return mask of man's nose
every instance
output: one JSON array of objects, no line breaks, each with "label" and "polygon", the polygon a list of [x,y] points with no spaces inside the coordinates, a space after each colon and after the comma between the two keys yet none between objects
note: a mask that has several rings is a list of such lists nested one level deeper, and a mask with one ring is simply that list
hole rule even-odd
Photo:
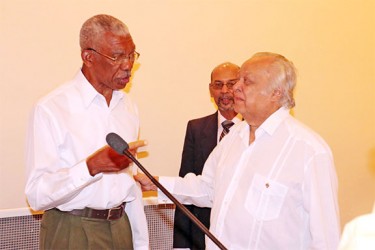
[{"label": "man's nose", "polygon": [[228,83],[223,83],[223,85],[221,89],[221,92],[226,93],[230,90],[230,89],[227,84]]},{"label": "man's nose", "polygon": [[232,92],[239,91],[240,89],[241,84],[242,86],[242,80],[240,79],[233,85],[232,90]]},{"label": "man's nose", "polygon": [[128,60],[123,60],[120,65],[121,70],[131,70],[133,66],[133,63],[135,63],[131,61],[127,59]]}]

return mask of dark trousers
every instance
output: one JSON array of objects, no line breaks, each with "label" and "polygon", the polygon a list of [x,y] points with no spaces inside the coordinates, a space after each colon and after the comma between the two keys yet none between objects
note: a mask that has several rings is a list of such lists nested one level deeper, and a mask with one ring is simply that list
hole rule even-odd
[{"label": "dark trousers", "polygon": [[[176,208],[175,213],[174,222],[173,245],[174,248],[189,248],[192,250],[205,250],[205,235],[200,228],[193,223],[179,208]],[[210,225],[210,218],[211,208],[202,208],[191,205],[185,205],[186,208],[209,229]]]},{"label": "dark trousers", "polygon": [[76,216],[53,209],[45,212],[42,218],[40,234],[40,249],[112,249],[133,249],[132,234],[129,220],[126,213],[120,219],[111,221]]}]

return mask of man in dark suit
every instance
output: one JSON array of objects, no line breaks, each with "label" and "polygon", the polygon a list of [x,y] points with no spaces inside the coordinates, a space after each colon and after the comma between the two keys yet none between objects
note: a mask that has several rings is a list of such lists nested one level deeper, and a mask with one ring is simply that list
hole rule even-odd
[{"label": "man in dark suit", "polygon": [[[191,172],[198,175],[202,173],[203,166],[206,160],[221,138],[228,132],[229,128],[223,128],[221,124],[224,122],[230,126],[237,122],[241,121],[237,114],[233,108],[233,95],[229,91],[238,80],[239,66],[228,62],[219,65],[214,68],[211,74],[211,82],[209,85],[210,94],[214,101],[218,109],[215,113],[207,116],[189,121],[187,127],[185,138],[181,164],[179,175],[182,177]],[[191,220],[176,207],[173,241],[173,248],[198,249],[205,249],[205,235]],[[191,205],[185,205],[208,229],[210,224],[210,208],[201,208]]]}]

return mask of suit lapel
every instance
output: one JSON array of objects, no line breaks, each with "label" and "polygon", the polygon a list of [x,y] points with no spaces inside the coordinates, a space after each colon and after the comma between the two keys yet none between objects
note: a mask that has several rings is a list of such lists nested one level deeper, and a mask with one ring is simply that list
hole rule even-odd
[{"label": "suit lapel", "polygon": [[204,157],[209,155],[210,153],[216,145],[217,144],[217,140],[218,120],[218,116],[217,112],[213,114],[209,116],[208,116],[202,128],[202,133],[201,148],[204,153],[203,152]]}]

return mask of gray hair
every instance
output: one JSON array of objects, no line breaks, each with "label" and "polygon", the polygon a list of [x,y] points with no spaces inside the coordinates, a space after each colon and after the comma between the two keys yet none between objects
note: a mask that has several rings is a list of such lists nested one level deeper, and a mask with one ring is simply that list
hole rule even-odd
[{"label": "gray hair", "polygon": [[272,73],[270,76],[271,80],[271,84],[269,87],[268,91],[280,90],[282,95],[280,102],[280,104],[286,108],[293,108],[295,105],[295,101],[293,95],[293,91],[296,85],[296,69],[293,63],[287,59],[283,56],[279,54],[268,52],[260,52],[253,55],[252,58],[266,58],[271,60],[270,69]]},{"label": "gray hair", "polygon": [[116,18],[109,15],[101,14],[92,17],[87,20],[82,26],[80,32],[80,44],[81,50],[91,47],[99,41],[106,32],[110,32],[116,35],[126,35],[130,34],[127,26],[123,22]]}]

